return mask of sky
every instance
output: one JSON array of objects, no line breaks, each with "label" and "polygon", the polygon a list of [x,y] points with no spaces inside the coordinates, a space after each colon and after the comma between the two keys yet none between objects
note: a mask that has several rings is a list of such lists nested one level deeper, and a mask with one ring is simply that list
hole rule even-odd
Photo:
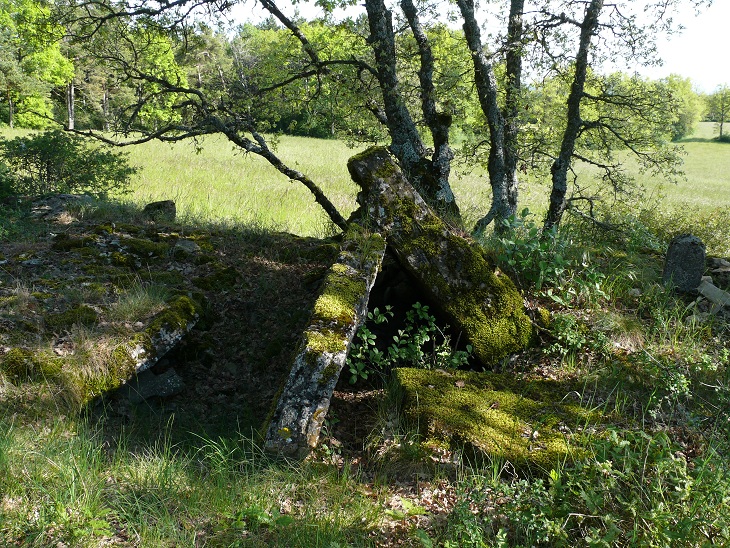
[{"label": "sky", "polygon": [[698,90],[707,93],[714,91],[718,85],[726,84],[730,86],[730,0],[714,0],[712,7],[703,9],[699,16],[695,16],[694,9],[688,6],[682,9],[675,18],[685,27],[685,31],[670,38],[662,38],[658,41],[659,55],[664,61],[664,66],[638,70],[641,74],[653,78],[665,77],[672,73],[691,78]]}]

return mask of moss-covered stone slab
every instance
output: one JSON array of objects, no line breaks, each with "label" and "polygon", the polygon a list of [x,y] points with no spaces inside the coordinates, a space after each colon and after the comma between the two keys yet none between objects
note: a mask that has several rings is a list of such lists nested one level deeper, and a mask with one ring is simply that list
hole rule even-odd
[{"label": "moss-covered stone slab", "polygon": [[505,275],[498,272],[479,245],[449,228],[424,201],[403,175],[396,162],[385,148],[374,147],[348,160],[348,168],[353,179],[364,190],[360,198],[363,205],[362,214],[384,234],[402,266],[413,276],[428,297],[441,308],[451,325],[461,330],[471,343],[476,357],[485,365],[492,365],[507,355],[526,348],[532,336],[532,325],[524,310],[522,297],[511,280]]},{"label": "moss-covered stone slab", "polygon": [[132,341],[120,348],[118,358],[128,361],[133,373],[139,373],[150,368],[182,339],[196,324],[199,318],[199,307],[194,300],[186,296],[179,296],[168,303],[167,307],[161,312],[154,316],[147,327],[141,332],[136,335]]},{"label": "moss-covered stone slab", "polygon": [[572,384],[546,380],[521,380],[514,375],[488,372],[431,370],[401,368],[395,370],[394,375],[403,400],[403,411],[408,420],[419,428],[421,434],[433,443],[466,450],[471,458],[501,459],[512,464],[518,470],[529,469],[533,472],[547,472],[570,456],[569,435],[588,425],[602,421],[600,414],[583,403],[579,393]]},{"label": "moss-covered stone slab", "polygon": [[321,293],[315,302],[312,317],[304,333],[291,369],[266,429],[265,448],[269,451],[297,458],[305,456],[317,445],[333,392],[345,363],[349,348],[356,331],[365,319],[370,292],[381,266],[386,246],[384,238],[379,233],[368,233],[355,223],[351,223],[337,260],[326,274]]}]

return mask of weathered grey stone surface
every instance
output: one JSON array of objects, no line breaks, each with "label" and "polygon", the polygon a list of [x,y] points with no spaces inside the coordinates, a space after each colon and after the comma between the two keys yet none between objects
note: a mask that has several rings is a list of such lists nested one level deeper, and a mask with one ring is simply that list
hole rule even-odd
[{"label": "weathered grey stone surface", "polygon": [[315,303],[311,320],[300,342],[298,351],[268,426],[265,441],[266,450],[292,457],[301,458],[317,445],[333,392],[345,363],[348,351],[354,335],[366,316],[369,295],[381,265],[386,245],[381,234],[369,234],[355,223],[350,223],[339,257],[326,275],[320,295]]},{"label": "weathered grey stone surface", "polygon": [[170,302],[167,308],[155,316],[143,332],[137,335],[135,340],[131,344],[126,346],[124,351],[132,362],[133,372],[142,372],[152,367],[188,333],[196,324],[199,318],[195,303],[190,298],[182,296]]},{"label": "weathered grey stone surface", "polygon": [[176,216],[176,203],[172,200],[163,200],[150,203],[145,206],[142,213],[151,219],[157,221],[166,221],[170,222],[175,220]]},{"label": "weathered grey stone surface", "polygon": [[473,346],[475,355],[484,365],[491,366],[509,354],[527,347],[532,335],[532,325],[525,313],[522,297],[510,279],[497,271],[480,246],[474,242],[450,229],[427,205],[404,176],[386,148],[373,148],[349,160],[348,167],[353,180],[364,190],[360,198],[367,221],[372,223],[383,233],[402,266],[417,281],[425,295],[445,314],[451,326],[461,331]]},{"label": "weathered grey stone surface", "polygon": [[664,285],[672,285],[678,292],[691,293],[696,292],[705,270],[705,244],[698,238],[690,234],[682,234],[673,238],[669,245],[662,277]]},{"label": "weathered grey stone surface", "polygon": [[130,403],[140,403],[151,398],[157,397],[162,398],[169,397],[180,393],[185,387],[183,380],[173,369],[170,369],[158,375],[149,370],[141,372],[124,387],[124,392]]},{"label": "weathered grey stone surface", "polygon": [[722,307],[726,307],[730,308],[730,293],[723,290],[708,282],[703,280],[698,287],[698,292],[714,304]]},{"label": "weathered grey stone surface", "polygon": [[714,284],[723,289],[730,290],[730,262],[726,259],[714,257],[708,257],[707,262],[708,271],[712,278]]},{"label": "weathered grey stone surface", "polygon": [[62,221],[64,216],[69,216],[69,209],[93,203],[93,197],[85,195],[63,194],[55,194],[50,196],[42,197],[32,202],[30,213],[31,217],[37,219],[42,219],[50,221]]}]

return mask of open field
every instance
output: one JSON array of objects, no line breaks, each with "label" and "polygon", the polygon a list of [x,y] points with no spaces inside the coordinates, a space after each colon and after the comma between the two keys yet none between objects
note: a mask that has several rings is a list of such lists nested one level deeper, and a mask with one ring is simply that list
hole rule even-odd
[{"label": "open field", "polygon": [[[331,224],[309,193],[301,184],[289,181],[260,157],[239,153],[224,137],[212,136],[201,140],[197,150],[191,141],[172,144],[153,142],[128,148],[132,164],[141,169],[133,181],[133,192],[128,198],[139,206],[154,200],[174,199],[181,215],[201,220],[240,222],[278,229],[302,235],[323,236],[333,231]],[[670,206],[730,207],[730,145],[712,141],[714,123],[700,123],[695,134],[681,143],[686,151],[685,162],[686,180],[674,185],[657,178],[639,174],[636,179],[653,195],[662,194]],[[346,161],[360,149],[350,148],[342,141],[281,136],[275,152],[284,162],[306,174],[318,184],[346,218],[355,207],[356,187],[347,173]],[[456,166],[452,183],[468,226],[486,212],[490,199],[490,191],[485,171],[479,169],[466,173]],[[521,206],[538,213],[545,210],[549,189],[547,185],[524,185],[521,189]],[[2,132],[8,137],[21,134],[7,129]]]},{"label": "open field", "polygon": [[[199,153],[188,143],[169,144],[153,143],[137,146],[130,150],[132,162],[142,168],[134,183],[133,201],[140,204],[159,199],[174,199],[183,214],[210,219],[250,221],[304,235],[322,235],[328,231],[326,218],[302,184],[290,182],[259,157],[237,153],[227,141],[219,136],[204,139]],[[641,175],[637,179],[651,191],[661,190],[670,204],[679,205],[686,203],[703,207],[730,206],[730,145],[712,142],[713,123],[702,123],[694,136],[684,141],[687,180],[676,185],[666,184],[659,179]],[[350,179],[346,167],[347,159],[358,151],[338,141],[282,136],[276,149],[279,157],[317,182],[346,217],[354,208],[356,188]],[[484,172],[460,173],[458,167],[453,184],[468,223],[486,212],[490,198],[489,186]],[[522,187],[522,203],[534,211],[544,210],[548,194],[547,185]]]}]

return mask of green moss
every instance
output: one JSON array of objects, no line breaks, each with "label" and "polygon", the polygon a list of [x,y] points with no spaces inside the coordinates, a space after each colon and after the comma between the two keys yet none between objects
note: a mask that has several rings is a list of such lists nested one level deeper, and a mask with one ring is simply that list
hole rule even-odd
[{"label": "green moss", "polygon": [[126,223],[116,223],[116,232],[122,232],[130,234],[138,234],[142,232],[143,228],[137,225]]},{"label": "green moss", "polygon": [[139,238],[124,238],[121,242],[124,247],[132,253],[140,257],[145,258],[156,257],[161,258],[166,256],[170,249],[170,245],[163,242],[155,242],[147,239]]},{"label": "green moss", "polygon": [[0,297],[0,308],[11,308],[16,306],[20,301],[19,297],[16,295],[12,295],[10,296]]},{"label": "green moss", "polygon": [[120,252],[116,251],[111,253],[111,263],[116,266],[119,266],[132,268],[135,266],[135,262],[133,258]]},{"label": "green moss", "polygon": [[55,236],[51,248],[57,251],[68,251],[76,249],[81,249],[92,245],[97,241],[92,237],[83,237],[75,238],[64,233],[62,233]]},{"label": "green moss", "polygon": [[540,327],[546,329],[550,327],[551,323],[551,315],[549,310],[545,308],[539,307],[536,312],[536,321]]},{"label": "green moss", "polygon": [[[434,215],[420,221],[415,220],[415,203],[404,201],[393,210],[406,237],[399,238],[400,252],[405,256],[424,257],[419,274],[442,308],[455,324],[463,328],[474,348],[475,354],[485,365],[491,365],[510,353],[518,351],[528,346],[532,336],[532,324],[524,312],[522,298],[518,290],[507,276],[496,274],[492,263],[478,245],[448,230],[444,223]],[[457,268],[460,286],[456,287],[442,272]],[[437,242],[448,242],[445,247]]]},{"label": "green moss", "polygon": [[49,314],[44,317],[47,326],[53,329],[63,329],[68,328],[75,324],[84,325],[92,325],[97,322],[98,318],[97,312],[89,306],[81,305],[61,313],[55,314]]},{"label": "green moss", "polygon": [[325,385],[329,383],[334,377],[338,376],[341,370],[340,366],[332,360],[330,362],[325,368],[322,372],[319,381],[319,385]]},{"label": "green moss", "polygon": [[548,471],[571,454],[562,430],[597,422],[602,419],[597,412],[585,408],[569,396],[576,393],[576,386],[542,380],[522,381],[511,374],[482,373],[461,371],[445,372],[414,369],[397,369],[394,376],[403,395],[404,411],[407,417],[420,427],[421,433],[437,442],[465,447],[478,456],[504,459],[519,468],[527,467],[535,471]]},{"label": "green moss", "polygon": [[355,320],[356,308],[365,291],[365,282],[358,277],[358,272],[340,263],[333,265],[326,277],[322,293],[315,303],[314,308],[314,320],[333,321],[341,323],[350,323]]},{"label": "green moss", "polygon": [[94,232],[101,235],[106,235],[113,234],[114,232],[114,227],[110,224],[99,224],[101,225],[97,225],[94,229]]},{"label": "green moss", "polygon": [[166,309],[155,316],[145,331],[151,335],[158,333],[163,329],[172,329],[187,330],[191,320],[197,316],[198,307],[192,299],[186,296],[179,296],[168,303]]},{"label": "green moss", "polygon": [[82,288],[85,299],[98,301],[107,295],[107,286],[102,283],[98,282],[90,282],[82,284]]},{"label": "green moss", "polygon": [[326,352],[335,354],[346,350],[346,344],[343,333],[329,329],[323,329],[319,330],[309,329],[304,334],[308,357],[313,361],[320,355]]},{"label": "green moss", "polygon": [[48,356],[41,353],[22,348],[12,348],[0,357],[0,369],[12,382],[17,383],[21,382],[56,378],[60,374],[62,367],[62,363],[60,358]]},{"label": "green moss", "polygon": [[153,283],[170,287],[175,287],[180,285],[184,282],[185,278],[179,271],[153,271],[146,274],[152,283]]},{"label": "green moss", "polygon": [[219,266],[214,272],[209,275],[195,278],[193,280],[193,284],[203,290],[215,290],[232,288],[237,282],[239,275],[237,271],[234,267],[225,267]]}]

